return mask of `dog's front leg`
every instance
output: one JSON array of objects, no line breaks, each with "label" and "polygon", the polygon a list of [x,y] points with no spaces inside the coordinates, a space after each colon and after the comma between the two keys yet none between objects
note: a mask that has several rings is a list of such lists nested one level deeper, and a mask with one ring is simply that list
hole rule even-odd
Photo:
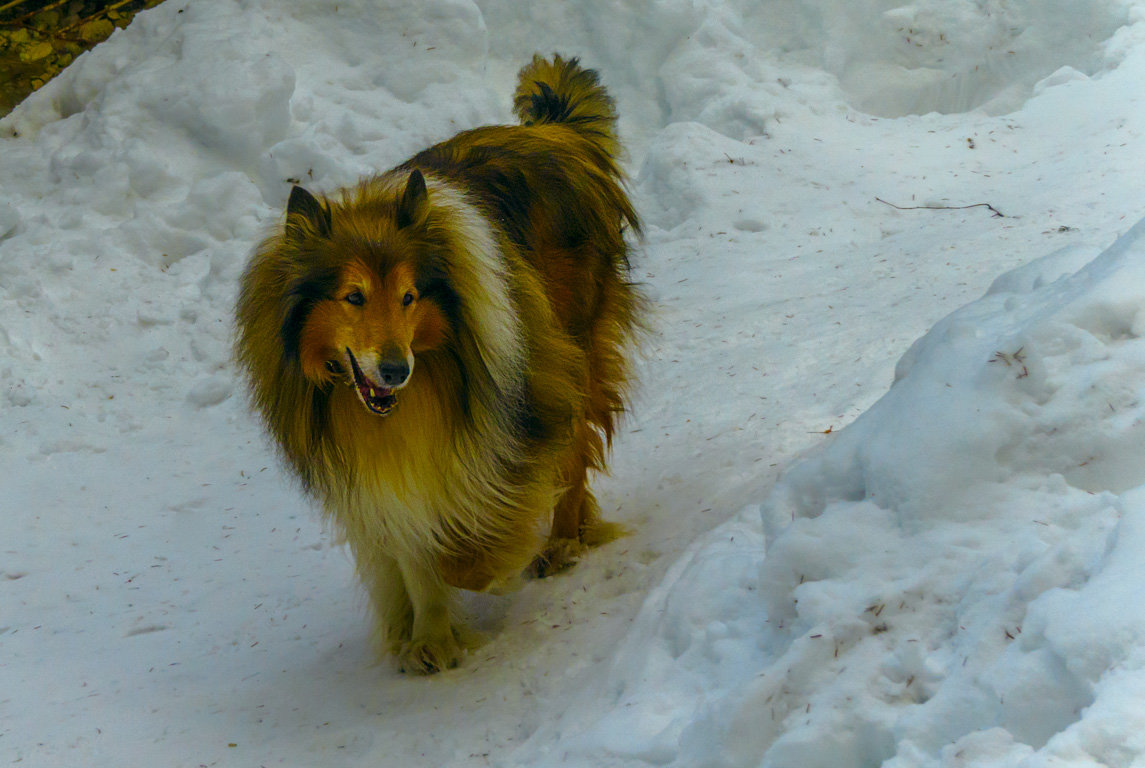
[{"label": "dog's front leg", "polygon": [[430,674],[457,666],[461,655],[461,646],[450,619],[449,590],[429,557],[408,556],[399,558],[398,563],[413,610],[412,636],[398,653],[399,668],[404,672]]},{"label": "dog's front leg", "polygon": [[377,620],[375,639],[381,651],[397,656],[408,643],[412,636],[414,610],[397,560],[388,554],[376,549],[369,552],[355,551],[359,573],[368,592]]}]

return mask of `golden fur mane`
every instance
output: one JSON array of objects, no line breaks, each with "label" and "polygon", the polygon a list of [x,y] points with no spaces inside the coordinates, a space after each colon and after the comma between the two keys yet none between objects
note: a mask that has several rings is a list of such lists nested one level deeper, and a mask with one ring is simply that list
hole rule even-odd
[{"label": "golden fur mane", "polygon": [[[430,536],[447,553],[463,538],[470,548],[475,538],[502,548],[539,504],[551,507],[553,488],[553,477],[536,482],[527,467],[568,443],[568,436],[545,435],[543,440],[528,440],[529,429],[567,429],[584,396],[573,383],[584,356],[574,345],[562,340],[540,280],[463,196],[447,182],[427,177],[430,209],[416,236],[442,253],[449,284],[461,299],[448,348],[424,355],[394,414],[382,420],[363,410],[350,389],[336,382],[310,382],[281,336],[299,302],[298,289],[313,275],[336,267],[281,234],[264,239],[249,267],[239,301],[237,358],[250,371],[254,404],[306,488],[340,507],[376,504],[379,493],[416,514],[389,532],[397,538]],[[396,205],[406,174],[394,172],[367,180],[345,192],[337,205],[329,205],[332,229],[351,239],[371,240],[378,211]],[[527,541],[512,556],[519,560],[536,543]],[[489,499],[495,499],[501,515],[489,515]],[[421,509],[433,499],[440,509]]]}]

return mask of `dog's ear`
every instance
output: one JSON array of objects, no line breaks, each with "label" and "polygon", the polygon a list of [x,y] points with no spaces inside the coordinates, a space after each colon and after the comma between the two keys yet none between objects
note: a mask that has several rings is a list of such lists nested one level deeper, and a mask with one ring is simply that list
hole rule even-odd
[{"label": "dog's ear", "polygon": [[399,229],[415,224],[421,223],[424,219],[428,210],[428,199],[426,186],[424,178],[420,170],[414,169],[410,174],[404,191],[399,202],[397,216],[397,222]]},{"label": "dog's ear", "polygon": [[329,237],[331,233],[331,216],[329,208],[325,206],[313,195],[301,186],[295,185],[292,189],[287,206],[287,215],[286,230],[288,237],[301,240],[306,229],[310,229],[323,237]]}]

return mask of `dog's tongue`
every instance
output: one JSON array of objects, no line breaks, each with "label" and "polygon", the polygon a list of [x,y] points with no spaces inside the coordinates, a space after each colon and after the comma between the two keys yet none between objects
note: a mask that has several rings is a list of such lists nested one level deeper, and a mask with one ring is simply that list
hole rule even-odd
[{"label": "dog's tongue", "polygon": [[396,396],[393,389],[379,386],[363,373],[352,353],[347,350],[352,366],[355,387],[361,400],[368,410],[375,414],[383,416],[388,415],[396,404]]},{"label": "dog's tongue", "polygon": [[360,397],[368,409],[372,412],[379,415],[387,415],[396,403],[396,397],[391,389],[377,387],[368,381],[355,383]]}]

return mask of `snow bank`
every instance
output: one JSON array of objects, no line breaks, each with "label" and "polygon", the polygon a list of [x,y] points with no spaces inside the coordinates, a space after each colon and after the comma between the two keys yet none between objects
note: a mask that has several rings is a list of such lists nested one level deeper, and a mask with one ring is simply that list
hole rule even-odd
[{"label": "snow bank", "polygon": [[[787,647],[771,669],[783,679],[813,670],[785,700],[808,703],[800,725],[773,742],[758,742],[770,764],[827,765],[822,744],[805,736],[826,725],[849,759],[836,765],[890,761],[889,766],[935,764],[953,754],[971,764],[1030,756],[1031,765],[1066,759],[1119,765],[1142,744],[1140,708],[1122,705],[1120,726],[1110,729],[1108,709],[1122,698],[1117,680],[1140,677],[1145,608],[1129,596],[1145,587],[1145,570],[1139,557],[1145,512],[1145,313],[1144,222],[1070,277],[1058,278],[1076,254],[1054,254],[1000,278],[984,298],[944,319],[903,356],[891,391],[818,456],[792,469],[763,507],[764,526],[771,541],[760,575],[775,647]],[[1088,721],[1087,707],[1106,711],[1096,723]]]},{"label": "snow bank", "polygon": [[1026,0],[1021,2],[928,1],[902,4],[894,0],[867,0],[853,3],[824,2],[805,5],[816,10],[826,33],[817,32],[810,47],[820,56],[816,64],[838,77],[852,104],[866,112],[886,117],[933,112],[951,113],[979,109],[991,114],[1003,114],[1020,108],[1040,80],[1061,69],[1080,79],[1102,72],[1109,64],[1102,44],[1129,20],[1129,5],[1117,3]]},{"label": "snow bank", "polygon": [[[1128,765],[1145,750],[1145,710],[1138,699],[1145,676],[1145,563],[1145,289],[1144,221],[1093,261],[1071,274],[1082,252],[1060,251],[999,277],[986,296],[945,318],[903,355],[892,390],[821,450],[791,468],[764,501],[699,541],[648,599],[624,649],[615,657],[612,707],[596,724],[563,744],[562,758],[604,753],[655,764],[832,768],[941,765]],[[754,549],[767,539],[763,560]]]},{"label": "snow bank", "polygon": [[781,2],[716,2],[699,4],[678,0],[657,3],[653,9],[643,4],[590,0],[572,6],[537,4],[529,10],[527,24],[506,23],[520,12],[506,2],[481,3],[490,27],[501,30],[494,45],[501,50],[562,47],[570,39],[590,40],[595,59],[606,71],[629,74],[619,81],[633,87],[626,101],[640,104],[643,121],[722,123],[732,136],[759,135],[762,123],[785,114],[783,91],[793,88],[812,98],[813,108],[826,108],[822,98],[835,79],[851,106],[880,117],[979,110],[995,115],[1015,111],[1034,93],[1038,83],[1061,69],[1058,79],[1087,78],[1104,73],[1118,62],[1105,43],[1134,18],[1133,3],[1116,0],[1017,0],[919,0],[910,4],[895,0],[785,0]]}]

